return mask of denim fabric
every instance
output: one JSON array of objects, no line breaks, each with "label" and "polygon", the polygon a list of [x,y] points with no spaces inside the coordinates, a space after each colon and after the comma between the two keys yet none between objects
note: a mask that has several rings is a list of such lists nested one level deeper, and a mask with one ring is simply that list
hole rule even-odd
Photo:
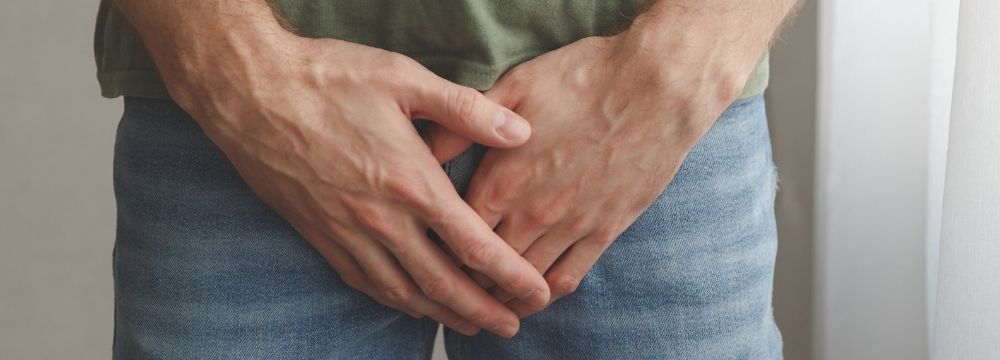
[{"label": "denim fabric", "polygon": [[[121,359],[429,359],[438,324],[428,319],[418,320],[380,305],[345,285],[318,254],[279,217],[253,195],[225,157],[182,110],[170,101],[127,98],[115,149],[114,178],[118,209],[118,224],[114,260],[116,306],[114,356]],[[762,97],[735,102],[691,152],[673,181],[652,206],[608,249],[575,293],[553,304],[548,310],[523,320],[520,334],[510,341],[484,333],[470,337],[446,331],[447,350],[451,359],[781,359],[781,339],[772,317],[771,296],[776,239],[773,209],[776,182]],[[444,167],[462,192],[485,149],[475,147]]]}]

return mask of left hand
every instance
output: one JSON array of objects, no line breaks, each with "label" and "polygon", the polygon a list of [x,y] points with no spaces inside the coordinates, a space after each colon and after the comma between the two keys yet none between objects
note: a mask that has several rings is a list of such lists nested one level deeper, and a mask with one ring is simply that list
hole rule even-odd
[{"label": "left hand", "polygon": [[[525,145],[512,149],[491,149],[484,157],[471,182],[466,201],[506,241],[543,274],[552,289],[552,301],[573,292],[604,251],[653,203],[673,178],[687,154],[731,102],[737,98],[755,63],[718,58],[686,57],[679,53],[654,57],[643,42],[624,33],[613,37],[588,37],[512,68],[486,95],[532,122],[533,136]],[[440,162],[453,159],[472,143],[441,128],[434,128],[427,139]],[[506,304],[522,318],[537,310],[515,299]],[[514,298],[497,288],[492,292],[502,303]]]}]

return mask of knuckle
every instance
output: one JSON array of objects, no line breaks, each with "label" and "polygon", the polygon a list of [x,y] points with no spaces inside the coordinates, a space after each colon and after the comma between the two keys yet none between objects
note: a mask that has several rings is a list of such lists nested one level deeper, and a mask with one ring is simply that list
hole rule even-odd
[{"label": "knuckle", "polygon": [[386,66],[393,69],[409,69],[415,66],[418,63],[410,57],[394,52],[389,52],[385,58],[386,62]]},{"label": "knuckle", "polygon": [[496,190],[495,186],[491,183],[474,190],[470,190],[466,196],[468,203],[475,211],[481,215],[490,213],[495,214],[503,213],[507,206],[512,202],[513,196],[508,193],[503,193]]},{"label": "knuckle", "polygon": [[393,52],[387,52],[381,59],[380,67],[384,69],[384,73],[390,77],[394,77],[412,72],[416,61],[404,55]]},{"label": "knuckle", "polygon": [[559,211],[552,207],[541,207],[530,210],[526,215],[528,223],[534,226],[543,227],[547,227],[555,224],[561,219],[563,215],[561,211]]},{"label": "knuckle", "polygon": [[410,303],[416,299],[416,295],[413,291],[402,286],[390,286],[382,288],[382,292],[388,300],[396,303],[403,304]]},{"label": "knuckle", "polygon": [[496,248],[488,243],[481,241],[477,241],[466,247],[463,253],[463,263],[474,269],[481,269],[486,268],[492,264],[497,256],[496,252]]},{"label": "knuckle", "polygon": [[424,181],[418,180],[421,177],[401,175],[385,183],[385,190],[390,197],[394,200],[401,203],[419,206],[426,205],[429,192],[428,192]]},{"label": "knuckle", "polygon": [[515,201],[515,199],[521,198],[528,186],[526,186],[534,175],[522,166],[513,166],[502,163],[493,163],[488,167],[481,167],[477,176],[482,176],[481,182],[471,185],[468,194],[469,204],[478,204],[492,211],[500,212]]},{"label": "knuckle", "polygon": [[526,85],[530,83],[530,75],[528,71],[521,67],[516,67],[507,74],[503,80],[505,85],[515,88],[522,88]]},{"label": "knuckle", "polygon": [[[514,186],[510,183],[502,182],[496,182],[486,198],[486,202],[494,207],[498,207],[501,208],[511,203],[516,196],[518,191],[523,188]],[[511,180],[511,182],[520,182],[517,180]]]},{"label": "knuckle", "polygon": [[454,286],[447,279],[441,278],[436,278],[426,283],[424,287],[424,293],[431,299],[439,302],[450,299],[454,296],[455,292]]},{"label": "knuckle", "polygon": [[460,86],[455,88],[451,92],[449,99],[450,108],[455,119],[464,123],[472,123],[475,109],[479,100],[482,95],[477,91],[471,88]]},{"label": "knuckle", "polygon": [[392,224],[391,217],[386,209],[374,206],[356,206],[353,210],[353,216],[356,222],[363,227],[377,234],[384,236],[389,235],[392,231]]}]

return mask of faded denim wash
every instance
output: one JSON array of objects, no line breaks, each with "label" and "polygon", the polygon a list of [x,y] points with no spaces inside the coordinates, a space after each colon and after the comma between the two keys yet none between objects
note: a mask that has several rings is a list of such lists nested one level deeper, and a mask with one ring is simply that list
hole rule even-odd
[{"label": "faded denim wash", "polygon": [[[115,359],[429,359],[438,324],[428,319],[418,320],[380,305],[342,283],[334,271],[291,227],[253,195],[226,158],[182,110],[170,101],[126,98],[115,150],[114,177],[118,209],[118,224],[114,258],[115,296]],[[736,101],[690,153],[674,179],[653,205],[610,247],[574,293],[522,322],[521,332],[510,341],[482,332],[472,338],[446,331],[447,350],[451,359],[781,359],[781,339],[772,317],[771,299],[776,243],[774,204],[776,181],[762,96]],[[477,146],[444,167],[460,191],[464,190],[485,150]]]}]

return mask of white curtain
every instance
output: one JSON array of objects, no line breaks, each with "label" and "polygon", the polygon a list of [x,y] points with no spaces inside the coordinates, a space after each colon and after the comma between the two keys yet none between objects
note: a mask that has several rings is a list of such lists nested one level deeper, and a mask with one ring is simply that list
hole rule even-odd
[{"label": "white curtain", "polygon": [[957,56],[947,161],[939,264],[935,323],[931,349],[933,359],[1000,359],[1000,0],[961,0]]}]

